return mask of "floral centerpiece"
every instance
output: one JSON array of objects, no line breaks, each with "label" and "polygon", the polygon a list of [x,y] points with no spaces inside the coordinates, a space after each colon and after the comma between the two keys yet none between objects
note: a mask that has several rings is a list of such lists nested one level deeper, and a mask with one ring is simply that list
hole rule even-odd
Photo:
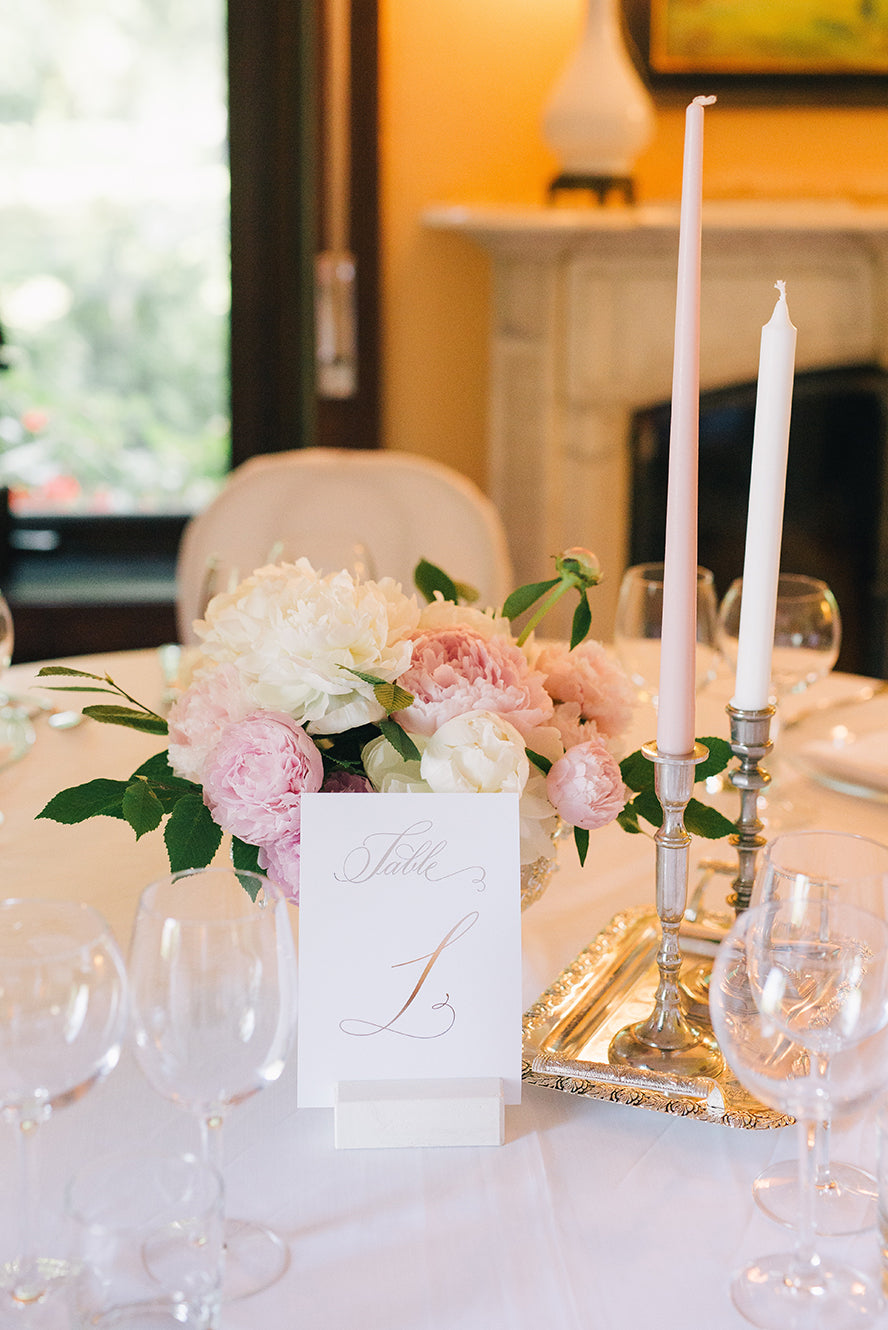
[{"label": "floral centerpiece", "polygon": [[[165,823],[164,838],[172,871],[208,865],[228,832],[235,868],[266,872],[297,902],[299,889],[300,801],[303,792],[515,792],[519,797],[522,866],[553,858],[556,827],[572,827],[581,862],[587,854],[589,833],[619,817],[628,830],[638,830],[638,814],[657,821],[649,763],[629,762],[624,774],[615,756],[631,717],[635,692],[601,643],[587,638],[591,621],[587,594],[600,578],[598,562],[588,550],[570,550],[556,561],[556,577],[512,592],[501,612],[483,611],[466,602],[471,593],[424,560],[415,574],[425,605],[392,580],[360,581],[344,571],[322,576],[306,559],[259,568],[232,591],[213,597],[195,628],[200,645],[191,655],[167,719],[135,700],[110,678],[59,666],[45,667],[39,675],[77,678],[63,690],[111,692],[116,701],[83,708],[94,719],[167,735],[168,745],[125,780],[97,779],[61,792],[38,815],[71,824],[99,814],[125,819],[139,837]],[[533,632],[551,605],[573,590],[580,592],[570,643],[538,640]],[[527,620],[516,637],[512,622]]]}]

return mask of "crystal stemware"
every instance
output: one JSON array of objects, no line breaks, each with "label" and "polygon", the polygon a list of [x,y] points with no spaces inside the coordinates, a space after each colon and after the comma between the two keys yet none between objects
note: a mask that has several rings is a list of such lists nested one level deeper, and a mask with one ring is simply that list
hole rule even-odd
[{"label": "crystal stemware", "polygon": [[53,1293],[63,1286],[71,1272],[67,1261],[41,1253],[37,1229],[36,1162],[34,1156],[39,1129],[56,1110],[76,1101],[118,1064],[126,1022],[126,985],[123,959],[105,920],[86,904],[36,899],[0,900],[0,1113],[16,1130],[20,1155],[19,1250],[0,1270],[0,1322],[26,1325]]},{"label": "crystal stemware", "polygon": [[[825,582],[817,578],[796,574],[780,574],[778,581],[771,669],[771,683],[778,710],[771,723],[770,736],[772,742],[776,739],[781,718],[781,703],[789,696],[803,692],[831,672],[837,660],[841,644],[841,616],[833,593]],[[737,661],[743,579],[737,577],[728,589],[718,609],[718,642],[721,653],[733,668]],[[759,815],[771,831],[790,822],[798,814],[786,797],[775,799],[777,766],[773,750],[768,765],[772,781],[767,794],[759,797]]]},{"label": "crystal stemware", "polygon": [[[888,916],[888,848],[876,841],[846,832],[819,831],[784,832],[769,843],[762,853],[751,898],[752,906],[777,900],[832,901],[855,905],[883,918]],[[877,1186],[875,1176],[856,1166],[831,1160],[829,1121],[816,1124],[815,1139],[816,1166],[814,1201],[814,1220],[817,1233],[827,1236],[857,1233],[874,1226],[877,1218]],[[761,1209],[772,1218],[791,1227],[798,1209],[798,1175],[792,1161],[781,1161],[764,1171],[753,1183],[754,1196]]]},{"label": "crystal stemware", "polygon": [[[637,689],[642,700],[650,701],[656,707],[659,682],[660,650],[663,605],[664,563],[648,563],[633,566],[626,570],[621,581],[614,627],[614,645],[617,656]],[[697,571],[697,624],[696,687],[698,692],[716,677],[718,663],[717,630],[717,602],[712,571],[701,567]]]},{"label": "crystal stemware", "polygon": [[797,1118],[799,1137],[799,1210],[794,1250],[755,1259],[735,1276],[731,1288],[733,1302],[748,1321],[764,1330],[876,1325],[885,1309],[878,1281],[818,1250],[814,1222],[815,1169],[814,1122],[858,1110],[888,1084],[888,923],[853,906],[798,900],[754,907],[739,916],[717,953],[710,988],[710,1007],[714,1031],[729,1066],[745,1088],[765,1103]]},{"label": "crystal stemware", "polygon": [[[202,1157],[222,1172],[222,1128],[227,1112],[280,1077],[294,1037],[296,1005],[296,960],[287,902],[274,884],[262,876],[219,866],[173,874],[149,886],[142,894],[134,926],[129,959],[137,1062],[156,1091],[196,1116],[200,1125]],[[247,1296],[273,1283],[288,1268],[289,1248],[275,1232],[262,1224],[228,1218],[225,1227],[226,1269],[223,1293],[226,1300]]]},{"label": "crystal stemware", "polygon": [[16,761],[28,752],[35,739],[35,733],[27,712],[18,699],[13,698],[3,685],[3,680],[12,660],[14,641],[14,627],[12,614],[5,598],[0,593],[0,767]]}]

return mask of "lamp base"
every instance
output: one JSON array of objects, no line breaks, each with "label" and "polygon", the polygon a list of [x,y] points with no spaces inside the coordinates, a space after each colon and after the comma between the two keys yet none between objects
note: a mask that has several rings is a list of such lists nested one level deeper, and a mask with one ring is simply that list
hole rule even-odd
[{"label": "lamp base", "polygon": [[624,203],[631,206],[636,203],[633,177],[563,172],[552,179],[548,186],[548,201],[553,203],[555,195],[561,191],[573,190],[591,192],[596,196],[598,204],[604,205],[609,194],[616,191],[622,194]]}]

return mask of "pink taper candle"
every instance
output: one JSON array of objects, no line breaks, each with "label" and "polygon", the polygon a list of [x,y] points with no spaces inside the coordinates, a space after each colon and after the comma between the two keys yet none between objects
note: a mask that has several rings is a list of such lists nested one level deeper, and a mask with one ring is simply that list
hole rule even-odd
[{"label": "pink taper candle", "polygon": [[697,564],[697,497],[699,402],[700,281],[702,205],[703,107],[716,101],[714,97],[696,97],[687,109],[686,118],[680,224],[668,478],[663,605],[657,727],[657,749],[665,755],[678,756],[689,754],[694,749]]},{"label": "pink taper candle", "polygon": [[738,646],[733,705],[739,709],[758,710],[768,706],[779,571],[796,342],[796,330],[789,318],[784,282],[776,282],[780,295],[771,318],[762,330],[760,352]]}]

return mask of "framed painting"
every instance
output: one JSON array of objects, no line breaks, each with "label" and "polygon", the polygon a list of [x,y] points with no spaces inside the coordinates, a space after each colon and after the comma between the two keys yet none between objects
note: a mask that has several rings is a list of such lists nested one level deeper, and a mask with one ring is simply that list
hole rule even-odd
[{"label": "framed painting", "polygon": [[627,27],[641,54],[653,88],[698,86],[702,76],[714,92],[726,86],[759,94],[755,99],[797,100],[878,102],[888,97],[888,0],[624,0]]}]

